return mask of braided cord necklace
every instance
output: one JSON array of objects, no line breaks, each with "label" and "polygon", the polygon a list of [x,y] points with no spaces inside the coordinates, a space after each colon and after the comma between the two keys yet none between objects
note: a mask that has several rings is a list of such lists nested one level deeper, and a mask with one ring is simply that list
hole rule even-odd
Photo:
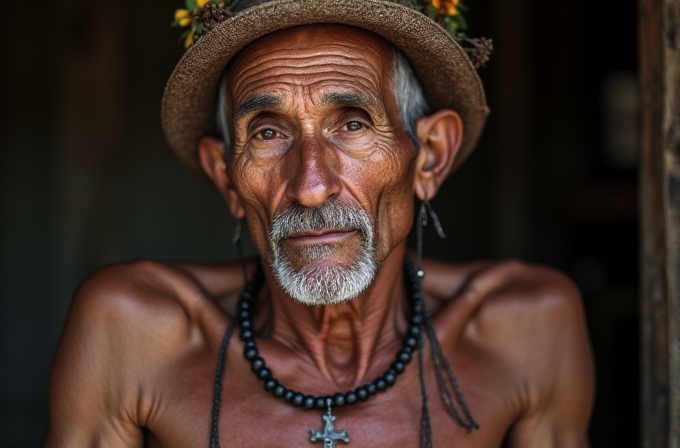
[{"label": "braided cord necklace", "polygon": [[[328,410],[322,417],[326,427],[321,431],[310,429],[310,442],[322,441],[325,448],[335,448],[338,440],[349,443],[349,430],[335,431],[334,424],[336,418],[331,412],[331,407],[342,407],[364,401],[394,385],[398,375],[404,372],[406,365],[410,362],[413,352],[418,349],[419,378],[422,401],[420,448],[432,448],[432,436],[424,374],[424,335],[430,342],[430,349],[442,401],[447,411],[458,424],[470,430],[480,428],[472,417],[450,366],[444,355],[424,304],[420,278],[411,261],[406,257],[404,264],[408,285],[408,293],[412,308],[412,314],[403,347],[386,372],[373,381],[346,392],[338,392],[332,395],[316,396],[302,393],[286,387],[276,380],[259,353],[252,328],[251,303],[265,279],[260,264],[242,290],[237,307],[236,316],[225,332],[220,348],[213,390],[213,403],[211,421],[210,448],[219,448],[219,414],[222,391],[222,379],[226,362],[228,344],[237,324],[240,328],[240,337],[244,344],[244,356],[250,363],[252,372],[264,383],[265,390],[297,407],[308,409]],[[461,415],[456,406],[460,407],[465,419]]]}]

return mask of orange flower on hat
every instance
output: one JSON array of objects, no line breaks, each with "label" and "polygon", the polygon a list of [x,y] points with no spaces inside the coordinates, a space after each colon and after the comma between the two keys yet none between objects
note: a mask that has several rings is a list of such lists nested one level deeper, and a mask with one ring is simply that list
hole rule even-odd
[{"label": "orange flower on hat", "polygon": [[457,5],[458,7],[459,0],[432,0],[432,5],[439,10],[440,14],[448,16],[454,16],[458,14]]}]

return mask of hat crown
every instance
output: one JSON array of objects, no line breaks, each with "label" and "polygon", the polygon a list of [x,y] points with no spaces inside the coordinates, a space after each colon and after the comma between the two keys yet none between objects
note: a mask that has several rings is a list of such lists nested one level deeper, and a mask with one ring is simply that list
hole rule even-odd
[{"label": "hat crown", "polygon": [[[231,58],[260,37],[283,29],[314,24],[331,23],[356,27],[375,33],[394,45],[409,61],[421,85],[431,111],[450,109],[458,112],[463,121],[463,138],[453,169],[458,167],[472,151],[481,134],[488,111],[483,87],[472,61],[460,42],[439,23],[423,13],[419,5],[426,4],[430,12],[436,2],[440,7],[461,6],[461,0],[234,0],[230,2],[214,0],[213,5],[226,6],[222,13],[211,10],[208,18],[212,19],[218,15],[229,17],[212,26],[186,51],[167,84],[162,107],[163,127],[168,141],[186,165],[201,173],[197,150],[201,138],[214,132],[219,81]],[[199,0],[204,6],[209,0]],[[189,15],[194,13],[184,10]]]},{"label": "hat crown", "polygon": [[[265,3],[271,2],[273,0],[231,0],[228,5],[228,7],[232,12],[237,13],[245,10],[255,6],[258,6]],[[399,4],[403,6],[413,8],[417,2],[417,0],[384,0],[391,3]]]}]

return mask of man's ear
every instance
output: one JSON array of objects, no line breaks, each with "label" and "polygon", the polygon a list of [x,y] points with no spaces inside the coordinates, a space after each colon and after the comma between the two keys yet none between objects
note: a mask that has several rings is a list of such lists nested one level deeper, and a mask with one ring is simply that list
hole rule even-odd
[{"label": "man's ear", "polygon": [[212,137],[204,136],[199,140],[198,149],[198,155],[203,170],[215,185],[227,203],[233,216],[239,219],[244,217],[244,212],[241,201],[237,193],[232,186],[227,172],[225,158],[225,146],[223,141]]},{"label": "man's ear", "polygon": [[451,170],[452,166],[461,144],[463,136],[463,125],[462,120],[458,114],[451,110],[445,109],[418,120],[416,132],[420,142],[420,148],[416,163],[416,171],[414,181],[414,189],[417,196],[422,200],[429,200],[435,195],[439,187]]}]

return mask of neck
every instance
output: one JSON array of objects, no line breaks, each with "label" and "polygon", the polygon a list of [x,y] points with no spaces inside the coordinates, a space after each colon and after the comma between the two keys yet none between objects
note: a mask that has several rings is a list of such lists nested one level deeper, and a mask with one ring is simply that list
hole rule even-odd
[{"label": "neck", "polygon": [[318,371],[326,380],[334,383],[339,387],[351,387],[371,380],[388,366],[401,346],[408,327],[407,317],[410,313],[403,273],[403,259],[405,255],[405,242],[395,248],[381,265],[372,284],[356,298],[339,304],[312,306],[300,304],[291,299],[276,283],[270,270],[265,268],[266,283],[269,287],[259,317],[267,316],[268,320],[258,325],[269,338],[295,353],[304,353],[316,366]]}]

